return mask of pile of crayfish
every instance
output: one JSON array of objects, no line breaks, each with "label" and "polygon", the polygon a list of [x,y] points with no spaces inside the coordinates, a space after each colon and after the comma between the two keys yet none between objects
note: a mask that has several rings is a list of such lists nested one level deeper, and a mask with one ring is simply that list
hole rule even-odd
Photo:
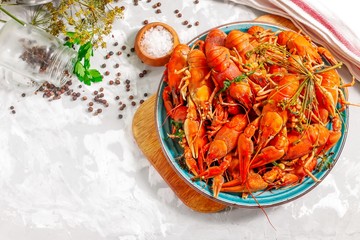
[{"label": "pile of crayfish", "polygon": [[200,40],[191,46],[179,43],[173,51],[164,73],[165,87],[162,94],[164,106],[172,124],[172,128],[168,135],[177,140],[183,149],[182,162],[193,175],[193,180],[203,180],[211,186],[214,198],[222,192],[238,193],[245,197],[253,192],[293,186],[300,183],[308,176],[318,182],[313,172],[329,163],[330,149],[341,139],[343,126],[342,113],[349,103],[345,99],[343,88],[354,85],[354,80],[347,84],[343,83],[336,69],[341,65],[326,48],[314,45],[310,38],[298,32],[282,30],[275,32],[254,25],[246,31],[234,30],[227,33],[219,29],[212,29],[204,40]]}]

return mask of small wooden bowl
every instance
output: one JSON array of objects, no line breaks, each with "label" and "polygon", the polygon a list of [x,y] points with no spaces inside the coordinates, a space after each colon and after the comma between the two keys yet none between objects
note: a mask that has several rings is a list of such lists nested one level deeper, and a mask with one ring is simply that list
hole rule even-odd
[{"label": "small wooden bowl", "polygon": [[[154,22],[146,25],[142,28],[141,28],[137,34],[135,41],[134,48],[135,46],[135,51],[139,58],[146,64],[152,66],[164,66],[169,60],[171,54],[175,46],[179,44],[179,39],[177,34],[175,30],[167,24],[159,22]],[[140,45],[141,39],[142,39],[145,32],[153,27],[157,27],[155,26],[161,26],[164,28],[168,31],[169,31],[173,38],[173,45],[170,51],[165,55],[161,57],[154,57],[147,54]]]}]

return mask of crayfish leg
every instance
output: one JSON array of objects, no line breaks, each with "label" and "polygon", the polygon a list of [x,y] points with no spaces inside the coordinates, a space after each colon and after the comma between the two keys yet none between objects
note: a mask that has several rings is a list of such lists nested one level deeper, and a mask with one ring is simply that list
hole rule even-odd
[{"label": "crayfish leg", "polygon": [[213,183],[212,185],[213,195],[216,199],[217,198],[219,194],[221,189],[224,182],[225,181],[223,176],[219,175],[218,175],[213,178]]}]

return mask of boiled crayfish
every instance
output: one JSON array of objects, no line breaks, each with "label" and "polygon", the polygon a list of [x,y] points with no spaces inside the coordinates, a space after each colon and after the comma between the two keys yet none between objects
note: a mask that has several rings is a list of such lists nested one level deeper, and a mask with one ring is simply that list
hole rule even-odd
[{"label": "boiled crayfish", "polygon": [[164,103],[169,117],[180,124],[174,125],[182,134],[178,135],[180,145],[184,150],[184,163],[193,175],[193,180],[202,180],[211,184],[215,198],[223,192],[234,192],[246,194],[262,190],[276,189],[301,183],[306,176],[318,181],[312,172],[326,164],[330,149],[341,139],[343,126],[342,113],[349,103],[345,99],[342,89],[354,84],[343,84],[336,70],[340,65],[326,49],[312,44],[308,37],[292,31],[283,31],[275,33],[258,26],[253,26],[246,32],[235,30],[226,33],[219,29],[214,29],[210,31],[204,41],[199,41],[191,48],[183,44],[175,47],[165,72],[165,80],[168,84],[163,93]]}]

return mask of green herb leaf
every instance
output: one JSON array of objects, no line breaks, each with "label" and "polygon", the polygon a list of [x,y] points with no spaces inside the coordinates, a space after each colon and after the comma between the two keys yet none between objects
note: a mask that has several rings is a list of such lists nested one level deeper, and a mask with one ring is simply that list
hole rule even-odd
[{"label": "green herb leaf", "polygon": [[225,80],[223,83],[224,86],[223,87],[218,93],[221,93],[225,91],[229,88],[232,83],[235,83],[245,81],[248,76],[252,75],[255,71],[251,71],[247,73],[243,73],[242,75],[236,77],[232,80]]},{"label": "green herb leaf", "polygon": [[75,64],[74,68],[74,72],[79,79],[80,81],[84,81],[85,73],[86,69],[84,67],[81,63],[82,62],[77,61]]},{"label": "green herb leaf", "polygon": [[74,45],[74,43],[69,41],[66,41],[64,44],[64,46],[66,46],[70,48],[72,48]]},{"label": "green herb leaf", "polygon": [[85,58],[89,59],[91,55],[92,51],[92,45],[90,41],[86,43],[82,45],[81,45],[78,51],[78,61],[80,61],[84,58]]},{"label": "green herb leaf", "polygon": [[86,59],[85,57],[84,62],[84,66],[87,70],[88,69],[90,68],[90,59]]},{"label": "green herb leaf", "polygon": [[92,81],[92,75],[88,73],[90,72],[86,71],[84,81],[85,84],[90,86]]},{"label": "green herb leaf", "polygon": [[80,39],[78,38],[74,38],[75,34],[75,32],[66,32],[66,34],[65,35],[71,39],[67,41],[66,41],[64,45],[72,48],[75,44],[76,45],[80,44]]},{"label": "green herb leaf", "polygon": [[93,46],[91,42],[89,41],[79,47],[77,59],[74,66],[74,73],[78,78],[80,81],[87,85],[91,85],[92,82],[101,82],[103,78],[103,77],[99,71],[95,69],[89,69],[90,67],[90,59],[92,55],[93,57]]},{"label": "green herb leaf", "polygon": [[103,78],[103,77],[99,71],[95,69],[91,69],[89,70],[88,71],[90,75],[91,73],[92,78],[92,82],[101,82]]},{"label": "green herb leaf", "polygon": [[75,36],[75,32],[71,32],[69,31],[64,34],[67,36],[73,38]]},{"label": "green herb leaf", "polygon": [[225,80],[223,83],[224,87],[223,87],[222,91],[224,91],[229,88],[232,82],[228,80]]},{"label": "green herb leaf", "polygon": [[92,58],[90,57],[93,56],[93,51],[92,46],[91,44],[91,48],[89,48],[85,55],[84,59],[90,60],[88,59]]},{"label": "green herb leaf", "polygon": [[223,86],[224,85],[222,89],[219,90],[218,94],[220,94],[225,91],[229,88],[232,82],[233,81],[226,80],[223,82]]},{"label": "green herb leaf", "polygon": [[241,74],[243,75],[238,76],[233,79],[233,82],[243,82],[247,77],[247,75],[245,74]]}]

